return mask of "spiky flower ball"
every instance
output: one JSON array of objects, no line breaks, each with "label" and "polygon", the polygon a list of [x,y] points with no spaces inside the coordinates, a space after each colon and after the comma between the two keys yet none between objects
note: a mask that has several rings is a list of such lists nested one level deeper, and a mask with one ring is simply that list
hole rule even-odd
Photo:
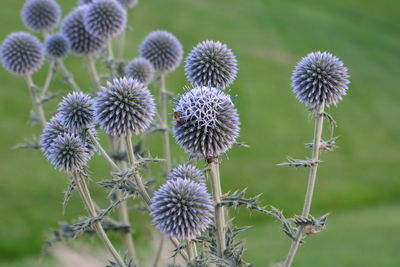
[{"label": "spiky flower ball", "polygon": [[194,166],[189,164],[181,164],[171,170],[167,177],[167,180],[186,179],[187,179],[201,183],[205,181],[204,173],[200,170]]},{"label": "spiky flower ball", "polygon": [[175,118],[173,129],[174,136],[177,142],[185,151],[193,156],[200,157],[217,157],[231,148],[239,135],[240,127],[239,117],[234,105],[229,95],[218,89],[205,87],[196,87],[182,95],[176,106],[174,114]]},{"label": "spiky flower ball", "polygon": [[55,28],[59,22],[61,17],[61,11],[60,7],[56,1],[52,0],[27,0],[22,10],[21,14],[23,22],[27,28],[33,31],[42,32],[48,32]]},{"label": "spiky flower ball", "polygon": [[126,8],[132,8],[138,4],[139,2],[139,0],[117,0],[120,4]]},{"label": "spiky flower ball", "polygon": [[68,55],[69,51],[69,47],[67,39],[61,34],[59,33],[55,33],[57,34],[50,35],[46,40],[44,45],[45,47],[46,54],[52,57],[57,58],[62,58]]},{"label": "spiky flower ball", "polygon": [[93,102],[92,98],[88,95],[81,92],[75,92],[73,93],[69,93],[59,104],[58,111],[64,122],[64,125],[66,128],[83,130],[91,127],[93,123],[93,115],[94,111],[93,106]]},{"label": "spiky flower ball", "polygon": [[125,29],[127,21],[127,16],[126,11],[119,3],[114,0],[98,0],[88,5],[88,9],[84,15],[84,24],[87,31],[94,36],[105,39],[106,38],[111,38],[116,36],[119,34]]},{"label": "spiky flower ball", "polygon": [[187,79],[197,86],[201,86],[214,87],[220,89],[224,89],[234,82],[237,74],[237,60],[231,49],[230,49],[224,44],[218,41],[208,41],[208,40],[200,43],[192,50],[186,59],[186,64],[185,68]]},{"label": "spiky flower ball", "polygon": [[126,76],[139,81],[144,84],[149,84],[152,80],[154,76],[154,70],[153,66],[151,62],[144,58],[139,57],[134,59],[127,65],[125,74]]},{"label": "spiky flower ball", "polygon": [[142,43],[140,48],[140,52],[141,56],[149,60],[154,66],[155,70],[159,71],[163,73],[172,71],[178,67],[182,59],[183,51],[182,45],[179,41],[174,35],[169,32],[165,31],[154,31],[147,36]]},{"label": "spiky flower ball", "polygon": [[43,46],[38,39],[34,36],[28,33],[24,32],[17,32],[11,34],[7,36],[0,48],[1,61],[5,69],[10,72],[14,74],[21,75],[32,73],[38,70],[42,65],[44,61],[44,50]]},{"label": "spiky flower ball", "polygon": [[330,53],[317,51],[309,54],[300,61],[296,67],[291,78],[292,82],[293,91],[298,99],[303,103],[310,107],[315,108],[323,103],[327,105],[336,105],[346,93],[348,89],[349,79],[348,70],[339,59]]},{"label": "spiky flower ball", "polygon": [[95,115],[95,121],[108,135],[115,136],[127,136],[132,133],[139,134],[148,128],[151,124],[156,111],[154,99],[147,87],[138,81],[131,78],[119,78],[107,83],[107,87],[103,87],[101,92],[98,93],[94,103]]},{"label": "spiky flower ball", "polygon": [[102,38],[95,37],[86,30],[83,21],[83,17],[88,8],[87,4],[76,8],[68,14],[62,23],[61,27],[61,31],[64,36],[68,41],[70,49],[72,52],[78,55],[87,55],[92,54],[99,51],[103,46],[105,42]]},{"label": "spiky flower ball", "polygon": [[174,180],[169,180],[157,191],[152,199],[152,203],[150,207],[153,218],[153,222],[162,233],[171,237],[185,240],[194,238],[207,229],[212,220],[213,207],[211,197],[204,184],[199,183],[186,179],[178,179]]}]

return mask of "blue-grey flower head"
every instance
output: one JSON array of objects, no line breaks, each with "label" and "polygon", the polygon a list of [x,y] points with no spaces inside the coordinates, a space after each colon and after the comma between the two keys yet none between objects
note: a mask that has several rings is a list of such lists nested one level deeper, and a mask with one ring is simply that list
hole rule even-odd
[{"label": "blue-grey flower head", "polygon": [[206,230],[212,221],[213,204],[209,193],[208,193],[205,185],[186,179],[178,179],[174,180],[169,180],[157,191],[152,199],[152,203],[150,207],[153,221],[158,229],[164,234],[171,237],[181,239],[190,239],[200,235],[200,233]]},{"label": "blue-grey flower head", "polygon": [[239,135],[240,129],[240,123],[237,111],[229,95],[218,89],[205,87],[196,87],[182,95],[176,106],[174,114],[173,134],[178,144],[188,153],[196,157],[216,157],[230,149],[235,142]]},{"label": "blue-grey flower head", "polygon": [[68,55],[69,51],[69,45],[67,40],[62,34],[58,33],[55,34],[51,35],[46,39],[44,46],[45,46],[45,48],[46,54],[52,57],[57,58],[62,58]]},{"label": "blue-grey flower head", "polygon": [[181,44],[175,36],[169,32],[165,31],[154,31],[147,36],[142,43],[140,48],[140,52],[141,56],[147,59],[152,63],[155,70],[159,71],[164,73],[172,71],[178,67],[181,62],[183,53],[183,49]]},{"label": "blue-grey flower head", "polygon": [[56,1],[52,0],[27,0],[22,10],[21,14],[23,22],[27,28],[33,31],[40,32],[48,32],[54,29],[58,24],[60,20],[61,16],[61,11],[60,7]]},{"label": "blue-grey flower head", "polygon": [[201,86],[214,87],[220,89],[225,89],[231,84],[232,84],[236,77],[238,68],[236,58],[231,49],[230,49],[224,44],[218,41],[208,41],[208,40],[200,43],[192,50],[186,59],[185,69],[188,80],[197,86]]},{"label": "blue-grey flower head", "polygon": [[68,41],[70,49],[72,52],[78,55],[87,55],[95,53],[99,51],[103,47],[105,42],[104,39],[96,37],[89,33],[85,28],[83,20],[83,17],[88,8],[87,4],[76,8],[67,15],[64,19],[61,26],[61,31],[64,36]]},{"label": "blue-grey flower head", "polygon": [[139,2],[139,0],[117,0],[123,7],[128,8],[132,8],[136,6]]},{"label": "blue-grey flower head", "polygon": [[94,36],[105,39],[114,37],[120,34],[126,27],[127,19],[127,15],[126,11],[117,1],[113,0],[98,0],[88,5],[88,9],[84,15],[84,24],[87,31]]},{"label": "blue-grey flower head", "polygon": [[79,5],[84,5],[92,3],[94,0],[79,0]]},{"label": "blue-grey flower head", "polygon": [[140,57],[134,59],[127,65],[125,75],[130,78],[135,79],[146,85],[150,83],[153,79],[154,75],[154,68],[151,62],[144,58]]},{"label": "blue-grey flower head", "polygon": [[204,173],[196,167],[192,165],[188,164],[181,164],[171,170],[167,177],[167,180],[186,179],[187,179],[201,183],[205,181]]},{"label": "blue-grey flower head", "polygon": [[24,32],[18,32],[8,35],[1,46],[0,54],[1,56],[1,61],[4,67],[8,72],[19,75],[23,75],[35,72],[41,67],[44,61],[44,50],[43,46],[38,39],[34,36],[28,33]]},{"label": "blue-grey flower head", "polygon": [[154,99],[152,95],[145,85],[131,78],[120,78],[112,80],[114,82],[108,82],[107,87],[103,87],[97,95],[94,102],[95,116],[95,121],[108,135],[115,136],[127,136],[133,133],[138,134],[146,130],[151,124],[156,111]]},{"label": "blue-grey flower head", "polygon": [[293,91],[301,102],[312,108],[315,108],[323,103],[327,105],[336,105],[346,93],[348,89],[349,79],[348,70],[339,59],[330,53],[317,51],[319,52],[310,53],[299,62],[294,71],[291,79],[292,83]]},{"label": "blue-grey flower head", "polygon": [[94,111],[93,106],[93,102],[92,98],[88,95],[81,92],[76,92],[70,93],[59,103],[58,111],[64,122],[65,127],[67,128],[83,130],[89,128],[93,123]]}]

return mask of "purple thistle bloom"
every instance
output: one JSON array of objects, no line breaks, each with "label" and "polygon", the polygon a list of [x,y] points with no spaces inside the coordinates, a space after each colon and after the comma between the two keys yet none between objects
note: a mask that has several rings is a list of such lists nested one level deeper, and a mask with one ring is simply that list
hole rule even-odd
[{"label": "purple thistle bloom", "polygon": [[153,80],[154,74],[154,70],[153,66],[151,62],[144,58],[139,57],[134,59],[127,65],[125,75],[130,78],[135,79],[142,83],[147,85],[148,84]]},{"label": "purple thistle bloom", "polygon": [[175,120],[173,126],[173,130],[174,136],[177,142],[185,151],[193,156],[200,157],[216,157],[230,149],[235,142],[239,135],[240,127],[239,116],[229,95],[218,89],[205,87],[196,87],[182,95],[175,109]]},{"label": "purple thistle bloom", "polygon": [[293,91],[301,102],[312,108],[315,108],[322,103],[329,105],[336,105],[346,93],[348,89],[349,79],[348,70],[340,60],[332,54],[325,52],[315,52],[309,54],[300,61],[293,72],[292,78],[292,83]]},{"label": "purple thistle bloom", "polygon": [[87,4],[76,8],[67,15],[63,21],[61,27],[61,31],[65,38],[68,40],[69,46],[72,52],[78,55],[87,55],[92,54],[99,51],[103,47],[105,42],[104,39],[96,37],[89,33],[85,28],[83,21],[83,17],[88,8]]},{"label": "purple thistle bloom", "polygon": [[171,170],[167,177],[167,181],[168,180],[187,179],[201,183],[205,181],[204,173],[200,170],[194,166],[189,164],[181,164]]},{"label": "purple thistle bloom", "polygon": [[52,57],[57,58],[62,58],[69,54],[69,47],[67,39],[61,34],[60,33],[56,33],[56,34],[51,35],[46,39],[45,44],[45,48],[46,54]]},{"label": "purple thistle bloom", "polygon": [[204,41],[195,46],[186,59],[186,64],[185,69],[188,80],[197,86],[203,86],[212,87],[220,89],[225,89],[235,80],[237,73],[237,60],[231,49],[230,49],[224,44],[218,41]]},{"label": "purple thistle bloom", "polygon": [[140,52],[141,56],[149,60],[153,65],[154,69],[163,73],[172,71],[178,67],[182,59],[183,51],[182,45],[179,41],[174,35],[169,32],[165,31],[154,31],[147,36],[142,43],[140,48]]},{"label": "purple thistle bloom", "polygon": [[205,185],[186,179],[178,179],[174,180],[169,180],[157,191],[152,199],[152,203],[150,207],[153,218],[153,222],[162,233],[170,237],[182,239],[190,239],[200,235],[200,233],[206,230],[212,221],[213,207],[213,203]]},{"label": "purple thistle bloom", "polygon": [[119,3],[114,0],[98,0],[88,5],[88,9],[84,15],[84,24],[87,31],[94,36],[105,39],[111,38],[116,36],[120,34],[126,27],[127,19],[127,15],[126,11]]},{"label": "purple thistle bloom", "polygon": [[59,22],[61,17],[61,11],[60,7],[56,1],[52,0],[27,0],[22,10],[21,15],[23,22],[27,28],[33,31],[40,32],[48,32],[55,28]]},{"label": "purple thistle bloom", "polygon": [[117,0],[120,4],[126,8],[132,8],[138,4],[139,2],[139,0]]},{"label": "purple thistle bloom", "polygon": [[24,32],[17,32],[13,33],[6,37],[1,47],[0,53],[1,57],[1,61],[4,67],[8,72],[19,75],[23,75],[32,73],[38,70],[42,65],[44,61],[44,50],[43,46],[38,39],[34,36],[28,33]]},{"label": "purple thistle bloom", "polygon": [[137,135],[147,129],[151,124],[156,111],[154,100],[150,92],[145,85],[131,78],[119,78],[107,83],[107,87],[103,87],[102,91],[98,92],[97,96],[94,103],[95,115],[95,121],[108,135],[115,136],[127,136],[133,132]]},{"label": "purple thistle bloom", "polygon": [[76,92],[72,93],[69,93],[59,104],[58,110],[66,128],[73,129],[83,130],[91,127],[93,123],[93,116],[94,111],[93,106],[93,102],[92,98],[88,95],[81,92]]}]

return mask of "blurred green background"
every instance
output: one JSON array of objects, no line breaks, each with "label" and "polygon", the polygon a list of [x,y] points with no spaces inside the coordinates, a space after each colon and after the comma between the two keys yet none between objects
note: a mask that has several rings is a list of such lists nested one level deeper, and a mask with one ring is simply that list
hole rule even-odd
[{"label": "blurred green background", "polygon": [[[161,29],[171,31],[180,39],[187,54],[195,44],[206,39],[219,40],[229,45],[238,57],[240,67],[238,77],[231,89],[241,116],[242,128],[240,141],[250,144],[250,149],[234,147],[223,161],[221,168],[224,191],[248,188],[249,195],[263,193],[263,202],[283,209],[287,217],[301,212],[309,170],[276,167],[289,156],[300,158],[309,157],[311,152],[302,145],[312,139],[313,125],[304,106],[297,101],[290,89],[290,75],[297,61],[311,51],[329,51],[338,56],[348,66],[351,76],[350,92],[340,104],[329,111],[339,124],[334,133],[340,137],[338,141],[339,149],[322,155],[323,163],[320,169],[312,212],[316,217],[331,211],[327,230],[309,238],[298,254],[294,266],[399,266],[400,224],[400,93],[399,86],[400,56],[400,2],[396,0],[208,0],[142,0],[136,8],[129,10],[129,24],[133,29],[128,33],[126,59],[136,58],[140,42],[151,31]],[[78,196],[74,196],[64,217],[60,211],[66,180],[64,175],[54,170],[39,151],[12,150],[12,146],[38,136],[40,132],[38,125],[32,127],[27,124],[30,107],[29,95],[22,78],[14,76],[1,69],[0,74],[0,252],[0,266],[35,266],[49,228],[56,227],[58,221],[68,221],[84,214]],[[241,237],[247,240],[246,260],[258,266],[264,266],[284,260],[291,242],[282,234],[279,224],[265,216],[241,210],[231,214],[237,217],[236,225],[254,225]],[[25,30],[18,16],[24,0],[2,0],[0,36],[3,40],[11,32]],[[104,192],[96,187],[94,181],[106,179],[109,171],[104,161],[98,155],[91,163],[92,177],[96,200],[105,206]],[[80,57],[71,56],[65,62],[86,92],[91,85],[86,69]],[[168,89],[177,95],[187,83],[182,66],[167,78]],[[155,156],[160,155],[160,135],[147,138],[146,145]],[[50,90],[59,91],[69,89],[58,75]],[[136,226],[149,218],[141,217],[134,222],[137,238],[143,237],[147,230]],[[47,66],[34,76],[35,82],[42,86],[47,70]],[[71,10],[76,1],[60,1],[64,15]],[[175,164],[187,158],[174,143]],[[45,107],[50,114],[54,109],[53,104]],[[160,175],[160,168],[155,168],[153,175]]]}]

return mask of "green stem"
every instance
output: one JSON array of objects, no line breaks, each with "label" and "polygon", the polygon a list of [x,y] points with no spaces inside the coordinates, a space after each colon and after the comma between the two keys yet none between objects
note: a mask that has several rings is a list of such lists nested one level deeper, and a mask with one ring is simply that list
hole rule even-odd
[{"label": "green stem", "polygon": [[168,107],[167,103],[168,99],[168,92],[166,91],[165,78],[165,74],[161,74],[160,77],[160,99],[161,121],[161,126],[163,129],[163,147],[165,162],[165,174],[166,176],[171,169],[170,143],[169,136],[168,115],[168,110],[167,112]]},{"label": "green stem", "polygon": [[39,99],[42,99],[46,96],[45,95],[47,92],[53,77],[56,71],[56,61],[52,58],[51,57],[49,64],[49,68],[48,73],[46,78],[45,83],[42,89],[40,94]]},{"label": "green stem", "polygon": [[77,92],[81,91],[79,87],[75,81],[73,76],[68,70],[64,64],[62,60],[63,59],[57,59],[57,63],[59,68],[63,75],[64,80],[70,85],[75,92]]},{"label": "green stem", "polygon": [[99,76],[97,73],[97,72],[94,60],[92,55],[89,55],[85,56],[86,65],[87,65],[89,73],[91,77],[94,87],[96,91],[100,91],[101,89],[101,84]]},{"label": "green stem", "polygon": [[37,115],[39,120],[42,127],[43,128],[45,128],[47,124],[44,111],[43,108],[43,106],[39,98],[37,97],[36,92],[36,87],[33,82],[31,74],[26,74],[25,76],[25,80],[29,90],[32,102],[32,104],[33,108]]}]

